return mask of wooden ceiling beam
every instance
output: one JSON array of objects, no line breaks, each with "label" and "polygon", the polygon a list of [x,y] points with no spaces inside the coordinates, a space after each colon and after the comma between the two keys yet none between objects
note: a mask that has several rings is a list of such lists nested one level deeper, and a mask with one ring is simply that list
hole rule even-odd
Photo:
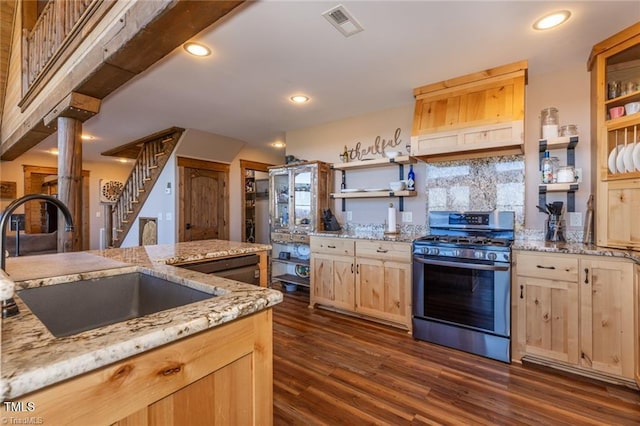
[{"label": "wooden ceiling beam", "polygon": [[12,134],[2,141],[0,148],[0,160],[12,161],[30,149],[56,130],[44,124],[44,118],[72,92],[102,99],[139,74],[186,41],[225,16],[245,2],[245,0],[229,1],[158,0],[158,1],[138,1],[121,17],[119,26],[112,31],[100,35],[100,39],[71,72],[64,76],[46,98],[34,101],[35,107],[32,112],[23,118],[21,123]]},{"label": "wooden ceiling beam", "polygon": [[45,126],[55,129],[56,123],[58,117],[65,117],[77,119],[81,122],[84,122],[99,112],[101,103],[100,99],[95,98],[76,92],[72,92],[65,98],[44,117],[44,122]]}]

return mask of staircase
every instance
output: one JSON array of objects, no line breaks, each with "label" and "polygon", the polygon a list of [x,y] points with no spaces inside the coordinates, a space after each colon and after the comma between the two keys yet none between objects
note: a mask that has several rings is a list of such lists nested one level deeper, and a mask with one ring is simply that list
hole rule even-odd
[{"label": "staircase", "polygon": [[107,247],[120,247],[125,237],[133,225],[135,220],[168,160],[182,134],[184,129],[174,127],[164,131],[156,133],[126,145],[120,148],[121,152],[125,150],[129,152],[139,149],[134,166],[116,202],[112,207],[110,218],[112,223],[107,223],[106,229],[112,229],[113,233],[107,232]]}]

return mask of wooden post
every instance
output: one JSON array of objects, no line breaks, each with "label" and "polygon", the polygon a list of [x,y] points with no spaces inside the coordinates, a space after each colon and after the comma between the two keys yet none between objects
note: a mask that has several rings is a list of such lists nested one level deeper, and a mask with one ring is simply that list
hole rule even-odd
[{"label": "wooden post", "polygon": [[82,247],[83,202],[82,197],[82,143],[81,139],[82,129],[82,122],[76,118],[66,117],[57,117],[58,129],[58,197],[69,209],[72,215],[74,223],[74,233],[65,232],[65,224],[64,215],[58,214],[58,252],[80,251]]}]

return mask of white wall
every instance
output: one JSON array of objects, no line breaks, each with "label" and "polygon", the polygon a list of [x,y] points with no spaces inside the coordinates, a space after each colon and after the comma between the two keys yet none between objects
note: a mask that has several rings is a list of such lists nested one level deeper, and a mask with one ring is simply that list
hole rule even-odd
[{"label": "white wall", "polygon": [[[99,183],[101,179],[125,181],[131,171],[132,163],[121,164],[114,158],[105,158],[105,162],[83,162],[83,170],[90,171],[89,217],[83,220],[89,220],[90,236],[90,249],[100,249],[100,229],[104,227],[104,210],[99,201]],[[57,167],[57,157],[53,155],[29,152],[12,161],[6,161],[0,162],[0,180],[17,182],[17,197],[24,196],[24,180],[23,165],[47,167]],[[0,210],[4,210],[12,200],[0,200]],[[24,211],[19,209],[18,213]]]},{"label": "white wall", "polygon": [[[576,193],[575,201],[576,211],[582,213],[583,218],[586,211],[586,203],[591,193],[591,158],[590,115],[590,75],[587,70],[586,61],[566,64],[563,68],[552,74],[534,74],[529,77],[526,96],[526,115],[525,126],[526,196],[525,227],[532,229],[543,229],[546,215],[536,209],[538,198],[538,185],[541,181],[538,165],[539,154],[538,141],[540,137],[540,122],[539,118],[541,110],[550,106],[558,107],[560,125],[577,124],[579,133],[579,142],[575,149],[576,167],[582,169],[583,181],[579,184],[580,188]],[[566,201],[566,194],[549,193],[546,201]],[[549,155],[559,157],[561,165],[566,163],[566,151],[553,150]]]},{"label": "white wall", "polygon": [[[317,160],[333,163],[340,162],[339,155],[343,153],[345,145],[348,149],[355,148],[359,141],[363,149],[373,144],[378,136],[385,140],[393,140],[396,129],[401,128],[400,136],[401,142],[396,149],[406,154],[406,144],[410,143],[413,114],[413,102],[405,106],[376,112],[329,123],[313,127],[289,131],[286,135],[286,153],[307,160]],[[351,199],[346,201],[346,212],[341,211],[341,200],[336,200],[331,208],[341,224],[346,224],[347,212],[352,212],[352,223],[365,224],[383,223],[387,216],[389,201],[397,205],[397,198],[389,199]],[[396,181],[400,179],[398,166],[350,171],[346,173],[347,188],[387,188],[390,181]],[[404,211],[412,211],[412,224],[421,225],[426,224],[426,201],[424,189],[425,163],[419,162],[414,168],[418,193],[417,197],[408,197],[404,199]],[[334,189],[340,189],[340,173],[334,173]],[[368,158],[381,158],[383,155],[369,155]],[[409,171],[405,165],[404,178]]]},{"label": "white wall", "polygon": [[[177,171],[176,150],[174,150],[153,187],[141,210],[135,219],[131,228],[122,243],[120,247],[130,247],[139,245],[139,218],[144,217],[157,217],[157,240],[158,244],[174,244],[177,240],[177,225],[178,223],[176,215],[177,197],[176,191],[177,185]],[[171,189],[169,194],[166,193],[167,184],[171,184]]]},{"label": "white wall", "polygon": [[[558,72],[538,75],[531,69],[526,94],[525,143],[525,183],[526,187],[525,202],[525,228],[543,229],[545,216],[536,209],[540,179],[538,168],[539,113],[545,107],[554,106],[559,109],[560,124],[576,124],[580,133],[580,139],[576,149],[576,167],[582,168],[583,180],[576,195],[576,211],[584,213],[586,209],[586,202],[590,194],[590,171],[591,165],[590,142],[590,77],[584,62],[566,64]],[[290,131],[286,133],[287,153],[308,160],[320,160],[332,163],[340,161],[338,156],[346,146],[351,149],[359,141],[365,147],[372,144],[378,134],[385,139],[391,138],[395,129],[400,126],[402,140],[409,142],[413,116],[413,102],[403,107],[352,117],[318,126]],[[353,212],[353,223],[383,223],[388,200],[375,200],[348,200],[346,210]],[[397,180],[396,172],[391,169],[347,172],[347,187],[356,188],[360,187],[385,186],[389,180]],[[426,226],[426,205],[424,191],[425,163],[419,163],[415,168],[418,192],[418,197],[405,198],[405,210],[413,212],[413,224]],[[340,210],[340,203],[336,201],[333,209],[341,223],[345,223],[345,217]],[[548,202],[558,200],[566,201],[565,194],[548,194]],[[553,151],[552,155],[559,157],[562,165],[566,160],[566,153]],[[339,188],[339,173],[336,173],[336,188]]]}]

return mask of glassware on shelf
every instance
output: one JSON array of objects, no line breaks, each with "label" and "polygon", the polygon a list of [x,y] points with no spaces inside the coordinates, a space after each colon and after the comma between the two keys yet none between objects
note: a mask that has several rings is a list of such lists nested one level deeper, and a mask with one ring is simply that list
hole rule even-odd
[{"label": "glassware on shelf", "polygon": [[559,120],[558,109],[554,107],[549,107],[542,110],[540,115],[541,125],[541,139],[547,140],[559,137]]}]

